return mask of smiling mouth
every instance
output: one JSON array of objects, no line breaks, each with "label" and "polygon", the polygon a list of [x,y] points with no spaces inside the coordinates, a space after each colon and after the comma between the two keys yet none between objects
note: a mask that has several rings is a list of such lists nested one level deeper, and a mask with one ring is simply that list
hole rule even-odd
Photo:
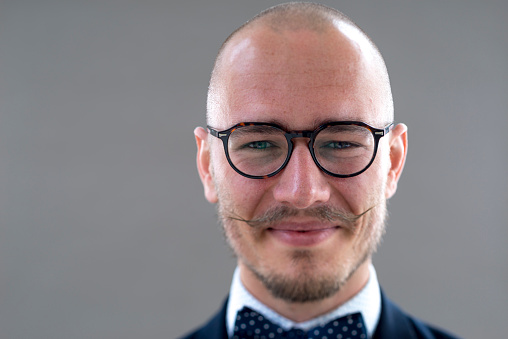
[{"label": "smiling mouth", "polygon": [[277,241],[293,247],[306,247],[318,245],[319,243],[323,242],[335,234],[342,227],[338,226],[322,227],[308,227],[304,228],[300,227],[283,227],[267,228],[268,233],[274,237]]},{"label": "smiling mouth", "polygon": [[305,233],[315,232],[324,231],[326,230],[340,228],[340,226],[333,226],[331,227],[322,228],[310,229],[294,229],[274,228],[267,228],[267,230],[282,231],[290,232]]}]

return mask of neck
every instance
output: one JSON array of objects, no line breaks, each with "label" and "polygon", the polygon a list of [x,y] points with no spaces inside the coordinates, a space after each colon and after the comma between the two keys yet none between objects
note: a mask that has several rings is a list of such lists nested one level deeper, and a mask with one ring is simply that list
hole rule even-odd
[{"label": "neck", "polygon": [[371,262],[370,259],[362,263],[341,288],[334,295],[318,301],[301,303],[293,302],[289,302],[273,296],[272,294],[249,268],[239,262],[240,276],[243,285],[253,296],[265,305],[286,318],[296,322],[303,322],[327,313],[340,306],[360,292],[367,283],[369,278],[369,266]]}]

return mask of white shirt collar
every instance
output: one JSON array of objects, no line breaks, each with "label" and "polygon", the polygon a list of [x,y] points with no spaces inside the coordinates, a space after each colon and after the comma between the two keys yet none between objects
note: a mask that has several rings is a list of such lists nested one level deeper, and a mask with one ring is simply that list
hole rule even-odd
[{"label": "white shirt collar", "polygon": [[301,323],[297,323],[280,315],[263,304],[248,292],[241,282],[239,268],[237,267],[234,273],[227,307],[226,320],[226,326],[229,338],[233,337],[234,328],[237,312],[246,306],[262,314],[269,320],[286,330],[293,328],[299,328],[303,330],[307,330],[348,314],[359,312],[362,314],[367,330],[368,336],[372,337],[378,323],[381,311],[381,298],[379,285],[374,267],[370,264],[369,271],[370,275],[367,284],[358,294],[336,309],[326,314],[310,320]]}]

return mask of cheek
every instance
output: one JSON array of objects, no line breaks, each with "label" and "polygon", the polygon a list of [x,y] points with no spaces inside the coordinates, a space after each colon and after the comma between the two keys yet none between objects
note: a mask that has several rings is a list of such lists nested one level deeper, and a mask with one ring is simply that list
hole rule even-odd
[{"label": "cheek", "polygon": [[226,160],[220,162],[216,161],[214,168],[214,180],[218,193],[219,204],[225,209],[247,219],[253,218],[256,214],[261,212],[261,208],[270,202],[268,198],[270,189],[270,179],[250,179],[242,176],[232,169]]},{"label": "cheek", "polygon": [[351,211],[356,214],[362,213],[364,208],[364,204],[368,202],[367,198],[370,191],[371,179],[370,173],[365,172],[357,176],[349,178],[339,179],[339,182],[335,185],[336,189],[336,196],[341,197],[348,206]]},{"label": "cheek", "polygon": [[372,207],[380,203],[384,200],[384,195],[387,173],[385,166],[381,158],[376,157],[376,159],[372,165],[363,173],[354,177],[336,180],[335,184],[337,195],[343,198],[349,209],[355,214],[359,214]]}]

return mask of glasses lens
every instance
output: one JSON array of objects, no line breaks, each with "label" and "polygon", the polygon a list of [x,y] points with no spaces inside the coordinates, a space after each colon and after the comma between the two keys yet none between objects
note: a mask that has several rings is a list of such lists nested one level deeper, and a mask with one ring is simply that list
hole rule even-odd
[{"label": "glasses lens", "polygon": [[340,175],[350,175],[361,171],[368,166],[374,154],[375,142],[374,138],[370,130],[364,127],[355,125],[335,125],[326,128],[319,132],[315,139],[314,146],[315,155],[317,160],[322,167],[332,173]]},{"label": "glasses lens", "polygon": [[253,176],[261,176],[271,174],[280,168],[283,164],[287,156],[288,150],[288,145],[283,131],[273,127],[267,126],[242,126],[234,130],[230,135],[228,143],[228,148],[229,156],[231,161],[237,169],[246,174]]}]

